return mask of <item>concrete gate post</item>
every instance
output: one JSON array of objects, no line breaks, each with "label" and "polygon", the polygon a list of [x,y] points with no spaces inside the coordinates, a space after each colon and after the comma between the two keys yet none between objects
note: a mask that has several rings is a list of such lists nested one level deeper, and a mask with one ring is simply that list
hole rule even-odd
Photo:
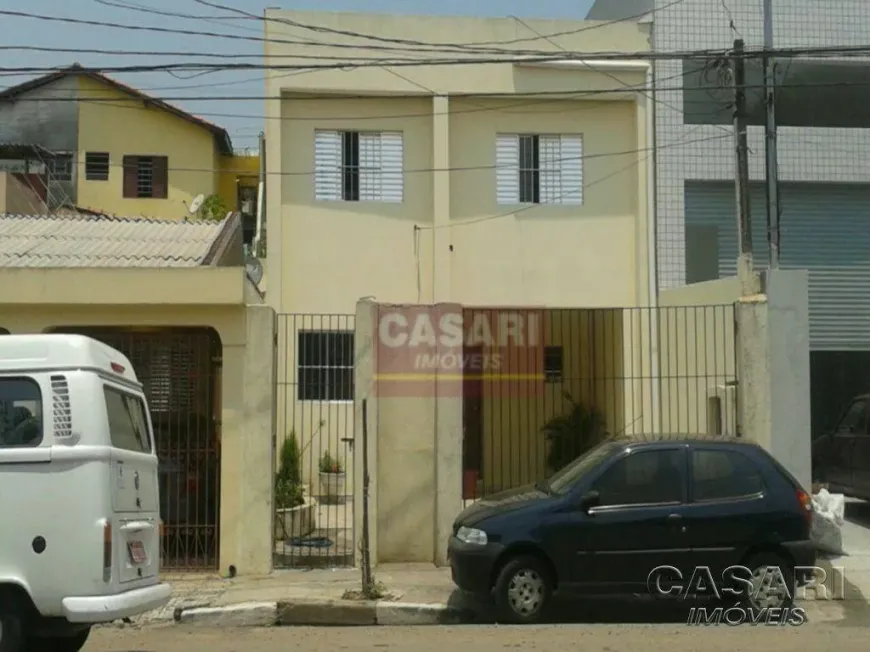
[{"label": "concrete gate post", "polygon": [[808,490],[811,484],[811,438],[809,342],[808,275],[807,270],[767,270],[759,277],[761,293],[739,299],[735,306],[737,341],[737,361],[739,385],[740,429],[743,436],[756,441],[774,455],[796,478]]}]

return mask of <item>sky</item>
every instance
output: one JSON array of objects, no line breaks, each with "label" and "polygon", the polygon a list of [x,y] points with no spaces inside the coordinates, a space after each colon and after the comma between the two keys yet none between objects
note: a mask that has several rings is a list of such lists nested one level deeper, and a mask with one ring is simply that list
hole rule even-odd
[{"label": "sky", "polygon": [[[14,46],[84,49],[234,53],[260,54],[263,43],[228,40],[195,35],[198,30],[255,37],[262,36],[263,22],[247,20],[199,4],[193,0],[16,0],[0,0],[0,9],[69,18],[189,30],[190,36],[55,22],[22,17],[0,16],[0,68],[41,67],[61,67],[77,61],[86,66],[140,65],[181,61],[176,57],[146,57],[73,53],[39,52],[9,49]],[[433,4],[430,0],[298,0],[292,3],[269,0],[215,0],[261,16],[266,6],[310,10],[372,12],[377,13],[482,16],[490,17],[514,15],[523,18],[584,19],[592,0],[443,0]],[[263,72],[249,71],[201,73],[190,79],[191,73],[132,73],[111,75],[126,83],[158,97],[185,96],[263,96]],[[183,108],[223,126],[229,131],[236,149],[256,148],[258,134],[263,128],[264,102],[255,100],[214,101],[172,101]],[[0,88],[21,83],[35,75],[11,75],[0,71]],[[169,17],[148,13],[147,10],[167,11],[198,16],[192,19]],[[108,6],[102,2],[121,6]]]}]

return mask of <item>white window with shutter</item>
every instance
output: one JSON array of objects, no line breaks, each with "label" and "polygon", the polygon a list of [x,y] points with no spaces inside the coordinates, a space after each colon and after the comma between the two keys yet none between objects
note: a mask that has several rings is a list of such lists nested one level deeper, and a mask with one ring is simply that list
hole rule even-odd
[{"label": "white window with shutter", "polygon": [[554,135],[498,134],[496,146],[496,174],[497,200],[500,205],[534,204],[583,205],[583,144],[582,135]]},{"label": "white window with shutter", "polygon": [[403,134],[399,132],[369,132],[316,130],[315,135],[315,200],[320,201],[353,201],[402,203],[404,174],[403,155]]}]

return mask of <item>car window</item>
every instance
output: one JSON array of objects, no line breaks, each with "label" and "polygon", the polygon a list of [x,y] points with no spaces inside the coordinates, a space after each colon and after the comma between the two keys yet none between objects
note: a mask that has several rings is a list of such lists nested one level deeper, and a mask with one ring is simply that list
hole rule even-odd
[{"label": "car window", "polygon": [[738,452],[719,450],[693,450],[692,455],[692,495],[695,502],[739,499],[759,495],[764,489],[763,479],[754,463],[746,456]]},{"label": "car window", "polygon": [[599,492],[601,506],[671,503],[678,503],[683,500],[685,480],[685,471],[684,452],[680,449],[661,450],[633,452],[615,463],[594,483],[593,489]]},{"label": "car window", "polygon": [[19,447],[36,447],[42,442],[43,430],[42,396],[39,386],[34,380],[27,378],[1,378],[0,383],[0,448]]},{"label": "car window", "polygon": [[104,386],[104,391],[112,446],[116,448],[138,452],[151,452],[151,443],[148,431],[147,420],[144,403],[139,397],[121,391],[109,386]]},{"label": "car window", "polygon": [[568,492],[578,481],[600,465],[620,448],[620,445],[610,442],[605,442],[593,448],[554,474],[547,482],[549,490],[558,495],[562,495]]},{"label": "car window", "polygon": [[866,432],[867,418],[867,404],[866,399],[856,399],[850,406],[836,427],[837,434],[861,434]]}]

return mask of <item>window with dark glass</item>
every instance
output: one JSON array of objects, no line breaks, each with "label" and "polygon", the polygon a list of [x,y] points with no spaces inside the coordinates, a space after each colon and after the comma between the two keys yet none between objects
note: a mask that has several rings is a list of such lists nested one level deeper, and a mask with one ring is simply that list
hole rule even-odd
[{"label": "window with dark glass", "polygon": [[544,349],[544,373],[545,381],[549,383],[558,383],[563,381],[563,374],[564,360],[563,347],[559,346],[546,346]]},{"label": "window with dark glass", "polygon": [[0,383],[0,448],[27,447],[36,447],[43,441],[43,419],[42,396],[38,383],[29,378],[1,378]]},{"label": "window with dark glass", "polygon": [[86,152],[85,171],[86,180],[91,181],[107,181],[109,178],[110,154],[105,152]]},{"label": "window with dark glass", "polygon": [[600,493],[600,506],[611,506],[679,503],[683,501],[686,474],[685,453],[680,449],[636,451],[614,463],[595,484],[594,489]]},{"label": "window with dark glass", "polygon": [[721,450],[694,450],[692,454],[692,499],[697,502],[739,499],[756,496],[764,490],[763,478],[753,462],[746,456],[738,452]]},{"label": "window with dark glass", "polygon": [[120,449],[147,453],[151,451],[151,442],[149,434],[144,402],[138,397],[106,385],[104,391],[107,410],[109,428],[112,446]]},{"label": "window with dark glass", "polygon": [[297,363],[298,376],[297,381],[297,399],[303,401],[353,401],[354,391],[354,333],[350,331],[301,331],[298,336]]},{"label": "window with dark glass", "polygon": [[540,139],[538,135],[521,135],[519,139],[519,197],[520,203],[540,203]]}]

